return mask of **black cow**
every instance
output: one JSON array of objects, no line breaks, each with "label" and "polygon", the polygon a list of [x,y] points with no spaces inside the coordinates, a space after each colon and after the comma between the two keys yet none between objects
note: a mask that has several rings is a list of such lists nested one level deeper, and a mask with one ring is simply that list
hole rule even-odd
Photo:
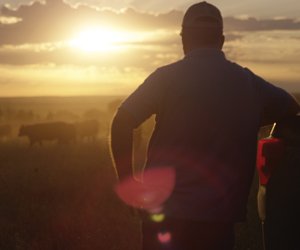
[{"label": "black cow", "polygon": [[39,143],[41,146],[43,141],[56,141],[60,144],[71,143],[69,142],[75,141],[76,137],[76,130],[74,124],[62,122],[53,122],[51,123],[42,123],[38,124],[26,125],[21,126],[19,132],[19,136],[26,136],[30,139],[30,144],[32,147],[35,143]]}]

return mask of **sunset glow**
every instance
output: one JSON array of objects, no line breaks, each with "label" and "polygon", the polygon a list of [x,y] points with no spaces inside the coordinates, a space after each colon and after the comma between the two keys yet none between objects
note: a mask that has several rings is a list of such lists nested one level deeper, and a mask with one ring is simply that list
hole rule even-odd
[{"label": "sunset glow", "polygon": [[[14,0],[4,6],[0,4],[4,8],[0,17],[0,74],[1,96],[74,95],[128,95],[142,83],[146,77],[159,67],[172,63],[184,57],[180,33],[182,18],[190,2],[177,0],[171,5],[164,2],[147,3],[139,0],[129,5],[126,1],[117,1],[53,0],[49,1],[35,0]],[[300,76],[300,23],[298,11],[300,3],[290,0],[284,2],[277,0],[272,9],[257,0],[234,5],[237,0],[232,0],[228,3],[212,0],[222,11],[224,19],[225,45],[223,49],[227,58],[253,71],[272,83],[291,92],[300,92],[299,80]]]},{"label": "sunset glow", "polygon": [[112,52],[116,51],[123,50],[127,47],[130,42],[141,40],[141,37],[136,33],[128,32],[105,27],[91,27],[93,28],[88,28],[78,33],[69,43],[70,46],[77,49],[88,52]]}]

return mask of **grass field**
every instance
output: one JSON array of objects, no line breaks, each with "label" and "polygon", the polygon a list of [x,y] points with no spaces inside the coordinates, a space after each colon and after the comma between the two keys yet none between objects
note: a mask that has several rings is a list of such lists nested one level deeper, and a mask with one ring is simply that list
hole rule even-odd
[{"label": "grass field", "polygon": [[[137,216],[117,199],[113,191],[113,187],[116,180],[109,153],[107,140],[99,140],[95,143],[86,143],[71,145],[61,145],[51,144],[44,147],[30,147],[26,144],[14,143],[1,143],[0,148],[0,186],[0,249],[7,250],[39,249],[43,250],[52,249],[75,249],[136,250],[140,249],[139,221]],[[236,249],[261,249],[260,227],[256,211],[256,182],[253,187],[249,202],[249,217],[247,223],[237,225],[237,236]]]},{"label": "grass field", "polygon": [[114,195],[113,188],[115,177],[109,156],[106,142],[100,141],[94,144],[89,143],[85,144],[64,146],[50,145],[46,147],[34,147],[29,149],[27,145],[5,144],[0,145],[0,154],[1,170],[0,179],[1,183],[0,198],[0,249],[6,250],[21,249],[119,249],[130,250],[139,249],[138,221],[127,207],[122,204]]}]

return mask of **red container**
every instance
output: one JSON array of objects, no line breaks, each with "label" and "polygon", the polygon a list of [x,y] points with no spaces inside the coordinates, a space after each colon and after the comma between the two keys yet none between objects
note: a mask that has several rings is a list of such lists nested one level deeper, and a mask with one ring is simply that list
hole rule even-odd
[{"label": "red container", "polygon": [[284,145],[281,139],[270,137],[268,138],[264,138],[260,140],[259,140],[258,144],[257,155],[257,159],[256,163],[260,182],[261,185],[267,185],[267,184],[272,173],[276,168],[279,164],[283,155],[284,151]]}]

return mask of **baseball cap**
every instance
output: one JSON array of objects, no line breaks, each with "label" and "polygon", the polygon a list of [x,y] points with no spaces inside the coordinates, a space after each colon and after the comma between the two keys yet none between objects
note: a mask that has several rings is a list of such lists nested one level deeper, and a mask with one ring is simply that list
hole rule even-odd
[{"label": "baseball cap", "polygon": [[[195,4],[189,7],[185,14],[183,19],[182,26],[184,28],[223,28],[223,21],[221,13],[219,9],[215,6],[205,1],[203,1]],[[208,22],[210,21],[204,21],[205,19],[206,18],[210,19],[215,21]]]}]

